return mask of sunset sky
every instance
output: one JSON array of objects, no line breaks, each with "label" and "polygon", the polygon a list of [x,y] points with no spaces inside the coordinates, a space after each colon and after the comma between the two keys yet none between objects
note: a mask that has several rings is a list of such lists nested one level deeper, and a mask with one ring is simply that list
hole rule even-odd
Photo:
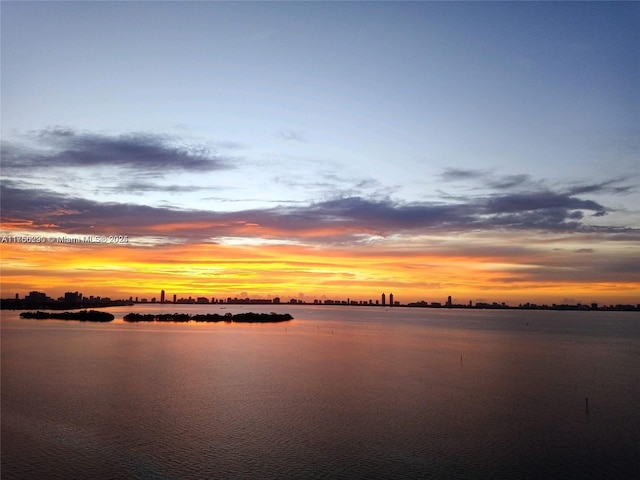
[{"label": "sunset sky", "polygon": [[[347,3],[133,2],[1,2],[2,236],[43,236],[45,244],[2,243],[1,298],[38,290],[56,298],[68,291],[115,297],[185,296],[376,300],[383,291],[403,303],[421,300],[443,302],[450,294],[455,302],[640,303],[640,2]],[[59,241],[90,235],[127,236],[127,244],[64,244]]]}]

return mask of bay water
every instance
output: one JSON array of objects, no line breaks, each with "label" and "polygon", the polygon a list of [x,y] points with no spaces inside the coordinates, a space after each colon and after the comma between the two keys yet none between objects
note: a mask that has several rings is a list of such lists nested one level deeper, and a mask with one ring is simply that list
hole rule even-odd
[{"label": "bay water", "polygon": [[[3,479],[393,479],[416,478],[453,479],[597,479],[640,478],[640,315],[636,312],[593,312],[270,305],[240,305],[218,306],[150,304],[108,309],[117,319],[107,324],[54,320],[25,320],[13,311],[1,311],[1,474]],[[125,323],[122,318],[125,313],[237,313],[246,311],[292,313],[294,321],[270,324]]]}]

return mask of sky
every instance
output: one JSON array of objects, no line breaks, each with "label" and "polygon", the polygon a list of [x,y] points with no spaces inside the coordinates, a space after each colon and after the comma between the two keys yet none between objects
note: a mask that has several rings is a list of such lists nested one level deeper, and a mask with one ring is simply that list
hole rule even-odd
[{"label": "sky", "polygon": [[[57,298],[68,290],[116,298],[173,296],[377,300],[383,292],[401,302],[431,301],[526,303],[640,303],[640,2],[25,2],[3,1],[0,6],[1,30],[1,298],[38,290]],[[99,243],[68,243],[89,236]]]}]

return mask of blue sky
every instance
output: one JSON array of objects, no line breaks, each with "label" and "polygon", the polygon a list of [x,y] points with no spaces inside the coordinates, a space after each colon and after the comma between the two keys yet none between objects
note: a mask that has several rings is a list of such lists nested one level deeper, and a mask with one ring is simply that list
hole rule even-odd
[{"label": "blue sky", "polygon": [[[640,140],[640,4],[632,2],[437,3],[433,2],[2,2],[2,103],[3,179],[15,194],[3,193],[4,208],[26,191],[102,204],[115,203],[180,211],[229,213],[286,208],[313,208],[344,200],[348,207],[379,212],[381,203],[395,209],[464,206],[483,201],[482,219],[497,213],[486,205],[508,197],[528,204],[520,213],[561,208],[567,215],[552,221],[565,223],[577,220],[581,227],[640,229],[639,159]],[[389,238],[394,228],[380,230]],[[504,220],[511,207],[498,213]]]}]

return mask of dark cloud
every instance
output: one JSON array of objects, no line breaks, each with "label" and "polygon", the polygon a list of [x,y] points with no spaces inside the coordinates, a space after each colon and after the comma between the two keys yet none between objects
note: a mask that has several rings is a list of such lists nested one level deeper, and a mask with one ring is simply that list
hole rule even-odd
[{"label": "dark cloud", "polygon": [[591,212],[594,216],[606,215],[606,208],[598,203],[552,192],[545,191],[528,194],[497,195],[489,197],[474,197],[455,203],[422,203],[404,204],[387,199],[383,200],[373,200],[360,197],[341,198],[315,204],[308,207],[307,213],[325,222],[330,220],[356,225],[382,232],[426,229],[431,228],[442,230],[465,230],[498,227],[514,229],[537,229],[553,231],[571,231],[582,227],[583,211]]},{"label": "dark cloud", "polygon": [[167,209],[119,203],[102,203],[80,198],[69,198],[47,190],[13,188],[2,184],[1,190],[2,212],[2,223],[9,223],[19,220],[23,220],[33,222],[33,228],[47,228],[64,231],[88,233],[94,231],[101,233],[120,227],[129,227],[136,224],[143,226],[158,224],[167,213]]},{"label": "dark cloud", "polygon": [[499,227],[511,229],[537,229],[549,231],[561,231],[574,230],[580,227],[580,223],[576,221],[577,217],[581,217],[581,213],[571,212],[563,208],[548,208],[538,210],[521,212],[506,214],[497,214],[485,220],[486,226],[491,225],[495,227]]},{"label": "dark cloud", "polygon": [[495,190],[507,190],[528,188],[539,189],[540,185],[533,182],[532,178],[528,174],[505,175],[496,174],[492,170],[486,169],[468,169],[448,168],[439,176],[443,182],[454,182],[465,181],[475,183],[479,186]]},{"label": "dark cloud", "polygon": [[260,236],[272,238],[307,238],[321,242],[348,241],[363,235],[388,235],[396,233],[444,233],[488,230],[499,228],[515,231],[531,230],[560,232],[629,233],[634,229],[588,226],[582,223],[584,212],[604,216],[606,208],[596,202],[547,191],[525,194],[471,198],[457,203],[401,203],[388,198],[374,199],[355,196],[337,198],[305,205],[291,204],[270,208],[225,212],[210,210],[182,210],[170,207],[152,207],[143,205],[120,203],[103,203],[85,199],[64,196],[50,191],[33,188],[19,188],[13,183],[2,187],[2,222],[32,223],[33,228],[51,228],[55,230],[80,233],[117,231],[131,235],[146,235],[153,234],[194,239],[224,236]]},{"label": "dark cloud", "polygon": [[497,195],[487,199],[485,205],[486,213],[493,214],[515,213],[537,211],[554,211],[561,209],[567,212],[578,210],[582,210],[593,211],[595,215],[600,216],[606,213],[605,207],[591,200],[584,200],[564,194],[547,191],[517,194]]},{"label": "dark cloud", "polygon": [[440,176],[443,181],[454,181],[474,179],[481,179],[485,178],[488,174],[488,170],[471,169],[447,168]]},{"label": "dark cloud", "polygon": [[230,159],[217,155],[204,145],[192,144],[180,144],[171,136],[145,133],[133,133],[125,135],[111,135],[77,132],[70,128],[55,127],[30,133],[31,145],[2,143],[3,168],[13,171],[28,172],[32,170],[54,168],[70,168],[103,167],[128,169],[138,173],[191,172],[209,171],[233,168]]},{"label": "dark cloud", "polygon": [[80,198],[64,196],[51,191],[32,188],[19,188],[2,184],[0,188],[0,198],[2,205],[1,221],[7,225],[18,223],[24,226],[30,225],[34,229],[55,232],[104,234],[113,233],[132,235],[152,235],[187,238],[196,240],[218,236],[230,236],[239,235],[238,231],[255,226],[289,229],[294,232],[304,230],[303,222],[294,214],[278,213],[276,209],[254,210],[247,210],[239,212],[220,212],[201,210],[184,210],[168,207],[155,207],[130,203],[100,202]]},{"label": "dark cloud", "polygon": [[387,233],[398,230],[410,230],[437,226],[441,227],[473,221],[473,218],[466,213],[469,209],[464,206],[439,204],[400,204],[389,199],[375,200],[359,197],[346,197],[317,203],[310,206],[305,209],[306,214],[321,222],[348,225],[352,225],[382,233]]},{"label": "dark cloud", "polygon": [[62,137],[62,138],[75,136],[75,132],[72,128],[68,127],[60,126],[53,126],[37,131],[30,131],[28,136],[35,137],[41,139],[53,139]]}]

